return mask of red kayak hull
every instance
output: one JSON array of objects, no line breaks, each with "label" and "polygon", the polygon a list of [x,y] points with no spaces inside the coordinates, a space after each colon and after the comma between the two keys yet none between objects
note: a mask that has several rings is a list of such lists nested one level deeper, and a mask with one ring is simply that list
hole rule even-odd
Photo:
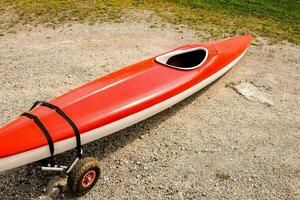
[{"label": "red kayak hull", "polygon": [[[197,47],[201,47],[207,49],[208,55],[204,63],[198,68],[191,70],[181,70],[166,66],[157,62],[154,57],[130,66],[123,68],[80,87],[52,100],[51,103],[56,105],[62,109],[74,122],[78,127],[82,135],[97,128],[105,126],[151,107],[167,100],[183,92],[213,75],[229,64],[244,53],[249,46],[252,38],[251,34],[224,40],[207,43],[200,43],[183,46],[175,49],[171,51],[188,49]],[[0,129],[0,159],[48,145],[46,138],[41,131],[32,120],[22,116],[9,123]],[[45,107],[38,107],[30,112],[31,113],[38,116],[51,135],[54,143],[74,137],[73,129],[70,126],[63,118],[54,111]]]}]

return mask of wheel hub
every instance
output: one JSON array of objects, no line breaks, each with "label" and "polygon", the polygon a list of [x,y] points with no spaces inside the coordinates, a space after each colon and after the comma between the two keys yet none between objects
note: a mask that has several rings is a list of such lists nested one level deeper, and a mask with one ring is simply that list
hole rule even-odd
[{"label": "wheel hub", "polygon": [[82,180],[82,186],[85,188],[89,187],[90,186],[91,186],[94,181],[96,177],[96,171],[92,170],[91,170],[87,172],[84,176]]}]

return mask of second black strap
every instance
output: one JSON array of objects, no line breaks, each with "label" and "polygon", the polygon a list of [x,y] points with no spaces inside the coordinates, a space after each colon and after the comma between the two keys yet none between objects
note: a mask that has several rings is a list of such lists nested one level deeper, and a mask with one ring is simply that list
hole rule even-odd
[{"label": "second black strap", "polygon": [[54,154],[54,144],[52,138],[50,134],[46,128],[37,116],[34,115],[29,113],[24,113],[20,116],[23,116],[28,117],[28,118],[33,120],[35,123],[41,130],[44,134],[48,142],[49,147],[51,156],[52,158]]}]

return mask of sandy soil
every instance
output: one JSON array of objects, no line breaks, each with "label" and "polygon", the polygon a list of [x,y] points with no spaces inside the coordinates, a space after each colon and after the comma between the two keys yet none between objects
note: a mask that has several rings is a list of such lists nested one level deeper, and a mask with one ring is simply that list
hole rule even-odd
[{"label": "sandy soil", "polygon": [[[262,40],[262,46],[252,46],[241,62],[222,78],[203,91],[196,94],[173,107],[143,122],[105,138],[84,146],[85,154],[102,160],[104,167],[104,175],[92,191],[81,199],[300,199],[300,47],[291,44],[269,45]],[[164,29],[150,28],[149,24],[132,22],[123,24],[77,25],[55,29],[34,28],[30,31],[22,31],[0,37],[0,109],[1,113],[0,124],[3,125],[28,109],[35,100],[48,100],[73,88],[119,68],[128,65],[186,43],[201,41],[190,29],[177,30],[169,24]],[[38,171],[36,163],[0,174],[0,199],[24,199],[35,198],[42,195],[49,179],[56,174]],[[241,81],[247,81],[257,86],[261,91],[270,94],[275,105],[271,106],[249,101],[229,87]],[[57,157],[60,163],[65,163],[72,158],[72,153],[67,153]],[[70,198],[70,194],[66,192],[59,198]]]}]

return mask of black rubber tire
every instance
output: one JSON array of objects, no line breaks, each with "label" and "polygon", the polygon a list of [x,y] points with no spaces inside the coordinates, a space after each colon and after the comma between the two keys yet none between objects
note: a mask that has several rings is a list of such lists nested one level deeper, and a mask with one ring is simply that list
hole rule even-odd
[{"label": "black rubber tire", "polygon": [[[68,176],[68,181],[67,181],[69,189],[73,195],[79,197],[84,195],[92,189],[93,187],[97,182],[102,171],[100,162],[96,159],[91,157],[87,157],[79,160]],[[96,176],[93,183],[89,186],[90,187],[84,188],[82,185],[82,180],[85,174],[93,169],[96,173]]]}]

